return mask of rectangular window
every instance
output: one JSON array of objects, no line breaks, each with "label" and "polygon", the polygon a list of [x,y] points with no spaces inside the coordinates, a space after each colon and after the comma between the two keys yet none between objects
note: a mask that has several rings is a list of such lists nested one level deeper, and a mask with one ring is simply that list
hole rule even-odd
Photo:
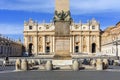
[{"label": "rectangular window", "polygon": [[92,26],[92,29],[95,29],[95,26]]},{"label": "rectangular window", "polygon": [[79,46],[75,46],[75,52],[78,53],[79,51]]},{"label": "rectangular window", "polygon": [[79,36],[75,36],[75,42],[79,42]]},{"label": "rectangular window", "polygon": [[32,36],[30,36],[29,39],[30,42],[32,42]]},{"label": "rectangular window", "polygon": [[32,28],[32,26],[29,26],[30,31]]},{"label": "rectangular window", "polygon": [[50,47],[46,47],[46,53],[50,53]]},{"label": "rectangular window", "polygon": [[48,36],[46,36],[46,42],[50,42],[50,37]]},{"label": "rectangular window", "polygon": [[83,30],[87,29],[85,28],[87,27],[83,26]]}]

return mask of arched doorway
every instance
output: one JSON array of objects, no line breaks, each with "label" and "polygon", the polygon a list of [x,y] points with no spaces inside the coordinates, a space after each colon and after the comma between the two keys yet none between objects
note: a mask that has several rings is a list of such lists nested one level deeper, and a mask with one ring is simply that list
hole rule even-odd
[{"label": "arched doorway", "polygon": [[92,43],[92,53],[96,53],[96,44],[94,43]]},{"label": "arched doorway", "polygon": [[28,51],[30,56],[32,55],[33,49],[33,44],[31,43],[30,42]]}]

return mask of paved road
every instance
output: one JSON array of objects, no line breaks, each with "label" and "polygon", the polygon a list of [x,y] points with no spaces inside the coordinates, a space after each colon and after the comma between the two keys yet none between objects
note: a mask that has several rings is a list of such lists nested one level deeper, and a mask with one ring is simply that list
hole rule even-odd
[{"label": "paved road", "polygon": [[17,72],[13,71],[15,70],[15,67],[13,66],[6,66],[4,70],[0,65],[0,80],[120,80],[120,66],[111,66],[110,67],[109,66],[110,70],[104,71],[92,71],[84,70],[75,72],[77,71],[49,71],[51,72],[45,71],[31,71],[21,72]]},{"label": "paved road", "polygon": [[6,67],[0,66],[0,72],[5,71],[11,71],[15,70],[15,66],[4,66]]},{"label": "paved road", "polygon": [[0,80],[120,80],[120,72],[116,72],[102,71],[76,71],[78,72],[70,71],[52,71],[48,72],[46,71],[29,71],[27,72],[17,72],[7,73],[3,73],[1,74],[0,72]]}]

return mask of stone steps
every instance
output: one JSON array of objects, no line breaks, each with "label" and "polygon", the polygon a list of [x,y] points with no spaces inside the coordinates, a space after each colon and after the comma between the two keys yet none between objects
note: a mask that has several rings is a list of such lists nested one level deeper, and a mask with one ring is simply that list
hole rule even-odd
[{"label": "stone steps", "polygon": [[53,67],[54,65],[57,66],[65,66],[72,65],[72,60],[52,60]]}]

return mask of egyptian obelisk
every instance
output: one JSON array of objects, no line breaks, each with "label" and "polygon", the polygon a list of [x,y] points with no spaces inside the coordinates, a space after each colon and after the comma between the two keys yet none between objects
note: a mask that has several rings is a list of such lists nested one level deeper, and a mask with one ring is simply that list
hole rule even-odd
[{"label": "egyptian obelisk", "polygon": [[70,31],[70,27],[69,27],[71,23],[72,20],[70,12],[69,4],[69,0],[55,0],[55,9],[54,20],[53,18],[55,25],[55,30],[56,36],[65,36],[69,35]]},{"label": "egyptian obelisk", "polygon": [[70,14],[69,1],[70,0],[55,0],[55,6],[56,4],[55,9],[54,21],[55,27],[55,58],[61,57],[62,59],[65,58],[65,60],[68,56],[70,59],[70,36],[69,38],[70,34],[70,27],[72,19]]},{"label": "egyptian obelisk", "polygon": [[65,12],[70,10],[69,7],[69,0],[55,0],[55,10],[60,12],[60,11],[64,10],[62,11],[66,11]]}]

